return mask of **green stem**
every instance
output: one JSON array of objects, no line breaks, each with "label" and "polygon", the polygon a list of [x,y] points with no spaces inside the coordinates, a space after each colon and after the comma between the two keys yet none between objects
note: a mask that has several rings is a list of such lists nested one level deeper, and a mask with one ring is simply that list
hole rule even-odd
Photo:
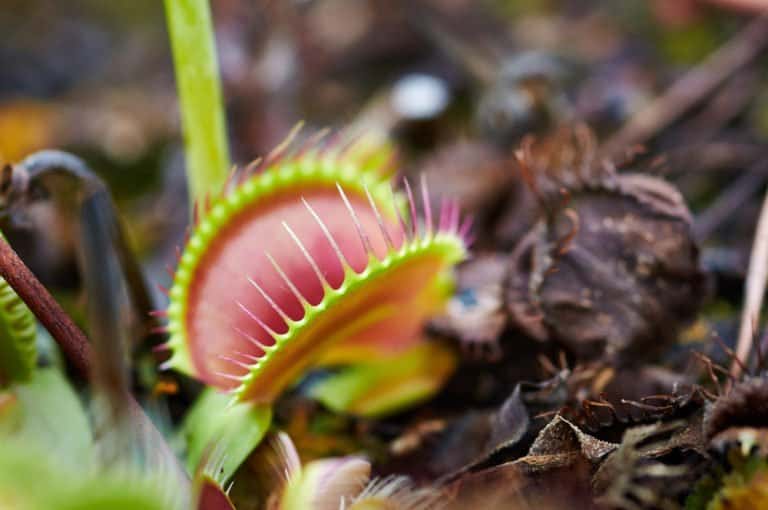
[{"label": "green stem", "polygon": [[219,191],[225,182],[229,167],[229,159],[225,119],[211,16],[208,0],[165,0],[166,15],[173,53],[185,144],[186,164],[191,203],[202,201],[205,196]]}]

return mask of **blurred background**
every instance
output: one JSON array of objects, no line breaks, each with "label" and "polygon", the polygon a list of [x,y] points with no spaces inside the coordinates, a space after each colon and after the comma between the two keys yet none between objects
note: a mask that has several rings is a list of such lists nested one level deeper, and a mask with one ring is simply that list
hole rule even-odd
[{"label": "blurred background", "polygon": [[[517,176],[510,157],[526,133],[545,137],[558,125],[585,121],[612,155],[658,170],[680,187],[697,216],[695,229],[704,245],[704,260],[724,290],[719,295],[738,301],[760,197],[768,172],[764,160],[768,130],[767,60],[763,54],[768,24],[757,18],[765,3],[758,0],[417,0],[212,0],[233,161],[243,165],[277,145],[298,121],[304,120],[311,129],[324,127],[361,129],[392,141],[398,149],[404,174],[439,174],[433,192],[458,194],[464,207],[479,217],[478,246],[511,247],[524,229],[520,206],[513,198]],[[188,217],[176,93],[162,1],[105,2],[101,0],[3,0],[0,18],[0,161],[12,163],[41,148],[61,148],[81,156],[108,182],[129,228],[132,242],[146,262],[155,281],[167,280],[161,269],[181,241]],[[45,283],[61,292],[78,286],[68,219],[43,208],[30,219],[56,228],[10,230],[15,244]],[[651,129],[626,128],[643,114]],[[665,96],[678,83],[677,95]]]}]

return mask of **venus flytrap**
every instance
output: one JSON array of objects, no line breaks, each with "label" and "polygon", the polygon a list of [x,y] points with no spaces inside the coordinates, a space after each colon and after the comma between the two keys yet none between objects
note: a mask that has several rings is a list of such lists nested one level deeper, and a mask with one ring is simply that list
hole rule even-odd
[{"label": "venus flytrap", "polygon": [[461,223],[456,204],[444,202],[438,216],[433,217],[426,187],[422,185],[424,222],[417,224],[416,202],[409,186],[405,194],[393,191],[380,166],[365,166],[353,146],[337,145],[321,148],[313,144],[288,155],[273,157],[235,177],[228,190],[211,201],[192,231],[175,272],[168,311],[171,357],[165,366],[187,373],[217,388],[231,392],[237,401],[270,404],[311,367],[364,362],[399,355],[422,341],[421,329],[425,320],[441,308],[449,294],[448,275],[452,266],[465,257],[467,222]]},{"label": "venus flytrap", "polygon": [[208,449],[198,463],[194,473],[193,481],[194,505],[195,510],[236,510],[228,494],[228,490],[225,485],[229,475],[225,474],[225,464],[230,453],[228,447],[218,444],[214,449]]},{"label": "venus flytrap", "polygon": [[[235,400],[220,410],[222,398],[207,391],[186,419],[182,434],[186,440],[189,470],[200,465],[202,453],[215,442],[226,455],[218,475],[226,480],[261,439],[271,420],[271,403],[307,371],[315,366],[366,363],[343,374],[343,388],[351,394],[345,405],[338,401],[338,390],[325,391],[326,396],[336,394],[336,409],[378,415],[424,399],[436,391],[455,366],[451,352],[423,342],[420,329],[427,318],[441,309],[451,289],[449,269],[466,256],[466,223],[460,223],[457,205],[446,202],[434,223],[427,191],[423,186],[424,222],[418,227],[415,201],[409,187],[406,195],[393,192],[388,178],[395,172],[391,147],[364,135],[352,144],[346,137],[327,147],[309,143],[292,155],[283,155],[292,137],[261,162],[224,183],[224,170],[228,164],[224,119],[209,8],[206,0],[165,0],[179,88],[191,198],[199,207],[190,237],[179,259],[167,309],[170,358],[164,365],[193,376],[216,389],[231,393]],[[383,359],[402,368],[389,376],[381,368]],[[226,509],[226,501],[201,487],[199,498],[211,495]],[[377,383],[388,390],[374,399],[370,392]],[[438,363],[429,366],[425,358],[433,354]]]}]

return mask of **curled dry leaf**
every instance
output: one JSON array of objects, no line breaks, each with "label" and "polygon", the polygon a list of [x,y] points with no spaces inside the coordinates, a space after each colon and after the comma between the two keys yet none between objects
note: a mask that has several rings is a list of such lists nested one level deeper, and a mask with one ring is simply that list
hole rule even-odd
[{"label": "curled dry leaf", "polygon": [[455,504],[450,508],[507,508],[517,510],[569,508],[591,508],[590,473],[602,458],[615,449],[618,445],[599,440],[581,431],[578,427],[558,415],[537,436],[527,455],[512,461],[463,473],[449,485],[448,491],[455,495]]},{"label": "curled dry leaf", "polygon": [[[597,463],[605,456],[616,449],[619,445],[600,440],[584,432],[577,426],[561,416],[556,416],[539,434],[528,452],[528,457],[547,457],[554,459],[560,456],[570,457],[573,453],[577,453],[592,463]],[[525,462],[531,465],[537,465],[540,469],[544,464],[523,458],[518,462]]]},{"label": "curled dry leaf", "polygon": [[512,458],[520,453],[508,453],[522,447],[522,454],[527,446],[521,443],[529,433],[530,418],[518,388],[499,409],[488,411],[472,411],[450,420],[430,421],[423,427],[407,431],[393,443],[393,457],[386,467],[386,472],[407,473],[421,480],[432,481],[439,479],[453,479],[479,466],[487,464],[494,454],[506,451]]},{"label": "curled dry leaf", "polygon": [[545,421],[534,418],[540,413],[558,410],[568,399],[568,370],[540,383],[518,383],[512,393],[503,403],[493,410],[467,412],[455,419],[427,422],[416,438],[413,431],[409,431],[395,442],[397,450],[392,452],[396,457],[392,467],[396,470],[407,470],[430,480],[438,479],[453,480],[460,478],[468,473],[524,456]]},{"label": "curled dry leaf", "polygon": [[545,472],[530,474],[526,465],[516,462],[510,462],[467,474],[449,485],[446,489],[453,497],[448,508],[452,510],[460,510],[468,508],[497,508],[507,510],[559,510],[565,508],[584,509],[593,508],[589,487],[590,467],[588,462],[578,459],[567,466],[553,467]]}]

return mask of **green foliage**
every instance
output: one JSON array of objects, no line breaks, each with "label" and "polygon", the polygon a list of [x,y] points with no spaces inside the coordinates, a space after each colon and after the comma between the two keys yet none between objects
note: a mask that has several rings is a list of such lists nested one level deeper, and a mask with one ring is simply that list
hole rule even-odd
[{"label": "green foliage", "polygon": [[[37,369],[28,383],[18,384],[1,396],[6,398],[0,400],[0,509],[10,501],[10,508],[22,510],[42,510],[161,509],[178,508],[185,495],[183,486],[176,483],[154,463],[139,471],[128,459],[124,459],[116,466],[100,464],[98,450],[104,442],[96,443],[86,409],[63,374],[55,367]],[[103,439],[114,431],[101,430],[99,439]],[[134,445],[138,451],[142,445]]]},{"label": "green foliage", "polygon": [[206,452],[213,449],[226,453],[220,470],[216,475],[219,480],[227,480],[257,445],[261,442],[269,427],[272,417],[271,407],[248,403],[232,404],[230,396],[216,391],[208,387],[200,396],[185,418],[180,434],[186,445],[187,455],[187,467],[190,472],[196,471]]},{"label": "green foliage", "polygon": [[23,441],[2,441],[0,445],[0,507],[18,510],[136,510],[165,510],[158,487],[145,481],[121,476],[92,473],[86,468],[73,469],[59,462],[36,444]]},{"label": "green foliage", "polygon": [[17,400],[18,409],[14,416],[10,429],[14,441],[27,441],[45,449],[49,456],[55,456],[63,462],[69,462],[82,468],[88,465],[93,458],[93,451],[91,429],[86,412],[78,397],[62,373],[52,368],[44,368],[36,371],[30,382],[15,386],[13,392]]},{"label": "green foliage", "polygon": [[721,510],[727,508],[731,508],[728,504],[729,495],[743,491],[747,498],[751,497],[749,487],[750,483],[758,473],[765,473],[768,469],[768,460],[756,453],[745,454],[738,448],[732,448],[728,453],[728,468],[719,465],[712,473],[706,474],[697,482],[685,503],[685,510]]},{"label": "green foliage", "polygon": [[35,368],[37,356],[35,344],[36,336],[36,325],[34,317],[28,308],[4,279],[0,278],[0,386],[16,382],[24,382],[29,381]]},{"label": "green foliage", "polygon": [[383,359],[344,368],[315,384],[309,394],[334,411],[370,417],[381,416],[394,413],[432,397],[454,370],[456,363],[455,355],[448,347],[436,342],[424,342],[391,359]]},{"label": "green foliage", "polygon": [[683,27],[677,27],[659,33],[659,42],[662,50],[672,62],[691,65],[703,59],[717,48],[721,36],[715,23],[705,20]]},{"label": "green foliage", "polygon": [[707,474],[698,481],[694,488],[692,493],[686,498],[685,510],[707,510],[709,504],[715,497],[720,487],[718,478],[722,475],[715,476]]}]

